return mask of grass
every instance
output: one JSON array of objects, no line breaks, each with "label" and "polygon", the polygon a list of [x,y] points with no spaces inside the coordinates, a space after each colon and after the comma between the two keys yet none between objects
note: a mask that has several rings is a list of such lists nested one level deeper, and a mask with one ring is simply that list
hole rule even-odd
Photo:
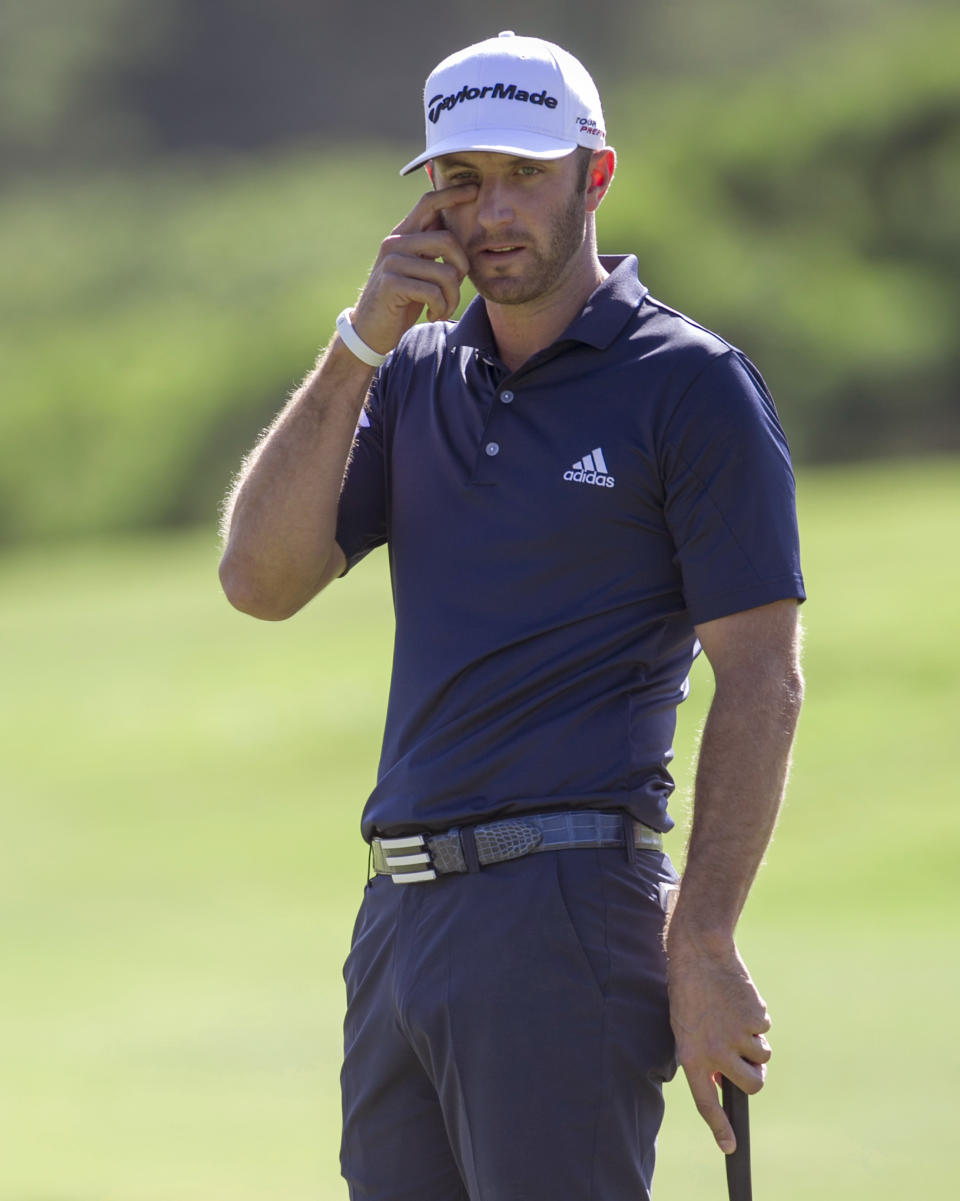
[{"label": "grass", "polygon": [[[19,550],[0,558],[0,634],[6,682],[0,704],[6,746],[0,767],[6,856],[0,887],[4,1155],[0,1164],[0,1201],[331,1201],[347,1195],[337,1172],[340,966],[365,875],[366,857],[357,833],[360,805],[374,778],[392,637],[384,558],[377,556],[289,624],[262,625],[235,614],[217,594],[214,535],[207,532]],[[775,1059],[768,1088],[752,1107],[757,1196],[797,1201],[815,1187],[847,1201],[891,1201],[916,1187],[921,1164],[927,1198],[952,1195],[952,1085],[960,1064],[950,1025],[960,974],[956,952],[956,714],[960,705],[960,657],[952,633],[960,573],[954,552],[960,485],[956,460],[804,473],[799,496],[810,601],[806,607],[808,692],[788,806],[741,927],[741,947],[773,1012]],[[722,1196],[722,1164],[679,1081],[670,1087],[657,1190],[661,1201]],[[679,817],[687,810],[694,739],[709,693],[709,670],[699,664],[678,740]]]}]

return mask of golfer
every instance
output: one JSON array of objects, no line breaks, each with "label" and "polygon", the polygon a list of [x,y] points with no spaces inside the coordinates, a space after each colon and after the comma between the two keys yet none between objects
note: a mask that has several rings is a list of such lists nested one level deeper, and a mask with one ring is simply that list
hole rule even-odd
[{"label": "golfer", "polygon": [[[507,32],[447,57],[426,80],[426,148],[402,170],[425,167],[430,187],[383,243],[359,300],[344,310],[322,358],[247,461],[231,499],[221,581],[235,607],[268,621],[289,617],[381,543],[388,546],[397,621],[393,673],[378,779],[361,818],[373,865],[347,958],[342,1165],[353,1198],[374,1201],[624,1201],[649,1197],[664,1083],[681,1063],[699,1110],[724,1152],[735,1142],[716,1091],[720,1073],[753,1094],[764,1084],[769,1016],[734,943],[734,929],[777,818],[801,696],[797,610],[802,592],[790,454],[763,379],[740,351],[649,295],[632,256],[597,256],[595,217],[615,173],[598,92],[582,64],[556,45]],[[682,883],[664,852],[676,710],[701,647],[717,682],[700,750],[692,832]],[[453,320],[468,276],[479,295]]]}]

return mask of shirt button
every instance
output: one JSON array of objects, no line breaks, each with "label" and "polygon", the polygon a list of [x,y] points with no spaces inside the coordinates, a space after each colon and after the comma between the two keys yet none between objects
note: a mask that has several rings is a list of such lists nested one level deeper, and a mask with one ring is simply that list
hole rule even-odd
[{"label": "shirt button", "polygon": [[514,398],[514,392],[506,390],[501,393],[500,398],[503,403],[508,404],[512,402]]},{"label": "shirt button", "polygon": [[496,442],[489,442],[485,447],[485,452],[487,456],[492,457],[496,456],[500,450],[500,445]]}]

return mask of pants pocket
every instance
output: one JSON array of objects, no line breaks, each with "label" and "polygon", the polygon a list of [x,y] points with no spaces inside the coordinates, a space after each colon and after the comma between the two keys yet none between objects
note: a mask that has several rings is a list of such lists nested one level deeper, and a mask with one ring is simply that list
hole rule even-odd
[{"label": "pants pocket", "polygon": [[605,994],[610,974],[607,902],[603,871],[598,859],[598,852],[592,848],[548,853],[555,862],[555,879],[559,920],[565,925],[567,936],[601,996]]}]

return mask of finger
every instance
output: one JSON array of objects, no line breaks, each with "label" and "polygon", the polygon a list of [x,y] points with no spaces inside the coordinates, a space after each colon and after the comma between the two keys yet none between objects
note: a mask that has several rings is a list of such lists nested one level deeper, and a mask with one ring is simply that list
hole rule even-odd
[{"label": "finger", "polygon": [[710,1129],[720,1150],[728,1155],[736,1149],[736,1139],[731,1125],[720,1103],[715,1079],[712,1075],[692,1071],[685,1068],[688,1084],[698,1112]]},{"label": "finger", "polygon": [[423,232],[434,226],[440,213],[446,209],[471,201],[477,197],[477,185],[473,183],[465,183],[442,189],[425,193],[407,216],[398,225],[392,233],[401,234]]},{"label": "finger", "polygon": [[766,1074],[766,1064],[754,1062],[741,1056],[734,1056],[725,1064],[721,1072],[744,1092],[751,1095],[760,1091],[764,1085]]},{"label": "finger", "polygon": [[[396,286],[392,288],[393,302],[399,311],[417,303],[422,309],[426,305],[429,320],[434,321],[448,316],[456,307],[440,286],[427,280],[417,279],[408,276],[396,279]],[[361,327],[362,319],[354,322],[358,333],[363,338]]]},{"label": "finger", "polygon": [[736,1054],[749,1063],[759,1065],[768,1063],[772,1056],[772,1050],[768,1041],[761,1035],[750,1035],[745,1032],[732,1044],[730,1049],[731,1055]]},{"label": "finger", "polygon": [[393,255],[384,260],[382,267],[382,279],[384,286],[404,300],[407,281],[416,280],[437,285],[445,299],[444,309],[449,312],[453,312],[459,303],[462,278],[456,268],[451,265],[421,258],[398,255]]},{"label": "finger", "polygon": [[469,260],[464,249],[452,234],[447,231],[436,230],[404,235],[390,235],[384,241],[381,248],[381,257],[396,253],[428,259],[442,259],[456,268],[460,273],[461,282],[469,270]]},{"label": "finger", "polygon": [[743,1057],[754,1063],[763,1064],[768,1063],[772,1055],[772,1049],[766,1038],[761,1034],[754,1037],[751,1041],[751,1046],[743,1053]]}]

